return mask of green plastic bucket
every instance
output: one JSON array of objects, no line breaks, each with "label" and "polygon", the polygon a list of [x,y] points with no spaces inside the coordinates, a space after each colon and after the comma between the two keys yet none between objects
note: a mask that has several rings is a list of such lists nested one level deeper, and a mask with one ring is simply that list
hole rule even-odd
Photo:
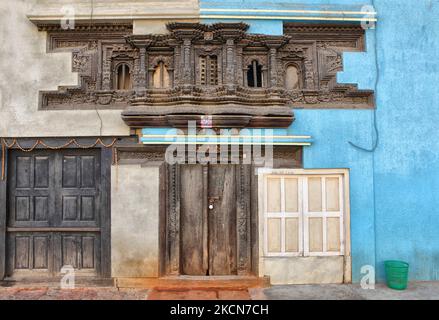
[{"label": "green plastic bucket", "polygon": [[407,288],[408,280],[408,276],[409,264],[405,262],[392,260],[393,261],[385,261],[385,268],[387,284],[389,288],[397,290],[404,290]]}]

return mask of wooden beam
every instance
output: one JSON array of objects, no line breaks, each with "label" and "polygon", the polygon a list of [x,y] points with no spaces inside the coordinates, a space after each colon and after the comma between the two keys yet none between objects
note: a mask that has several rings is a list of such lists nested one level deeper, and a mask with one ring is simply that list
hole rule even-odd
[{"label": "wooden beam", "polygon": [[101,208],[100,212],[101,224],[101,277],[106,278],[111,278],[111,168],[113,155],[112,154],[112,150],[107,148],[101,148],[101,199],[100,197]]}]

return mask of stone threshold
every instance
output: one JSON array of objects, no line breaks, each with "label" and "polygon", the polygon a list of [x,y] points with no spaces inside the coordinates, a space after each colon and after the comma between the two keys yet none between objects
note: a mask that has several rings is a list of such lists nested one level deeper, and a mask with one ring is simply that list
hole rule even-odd
[{"label": "stone threshold", "polygon": [[166,276],[168,277],[154,278],[117,278],[115,283],[118,288],[152,288],[159,291],[174,290],[178,291],[183,290],[246,290],[250,288],[265,288],[270,287],[270,281],[269,277],[239,276]]},{"label": "stone threshold", "polygon": [[[28,289],[33,288],[51,288],[55,289],[61,287],[60,277],[35,277],[33,278],[22,278],[18,279],[14,278],[7,278],[0,281],[0,287],[7,288],[24,288]],[[75,288],[115,288],[115,279],[110,278],[106,279],[93,278],[87,277],[76,277],[75,280]]]}]

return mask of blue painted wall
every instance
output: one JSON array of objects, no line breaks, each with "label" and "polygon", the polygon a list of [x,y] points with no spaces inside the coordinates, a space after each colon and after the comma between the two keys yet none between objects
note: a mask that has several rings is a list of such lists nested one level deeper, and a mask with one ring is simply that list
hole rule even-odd
[{"label": "blue painted wall", "polygon": [[[374,156],[375,167],[374,174],[375,179],[377,262],[391,258],[406,259],[412,266],[411,278],[421,280],[439,280],[439,274],[439,40],[439,0],[413,0],[401,2],[394,0],[379,0],[377,4],[377,9],[382,17],[377,31],[380,73],[377,116],[381,139],[379,147]],[[381,268],[379,278],[383,277]]]},{"label": "blue painted wall", "polygon": [[[439,0],[374,0],[379,20],[376,30],[367,30],[367,53],[344,53],[344,71],[338,74],[338,82],[357,83],[360,89],[374,89],[377,79],[377,109],[376,113],[380,139],[378,147],[374,153],[369,153],[353,148],[348,141],[370,149],[375,138],[373,127],[373,110],[295,110],[296,120],[289,130],[295,134],[311,134],[316,142],[304,151],[304,164],[306,168],[351,168],[351,235],[353,266],[353,281],[358,282],[361,276],[360,267],[367,264],[376,266],[378,281],[384,280],[383,260],[400,259],[410,262],[410,280],[439,280],[439,39]],[[218,1],[202,0],[201,7],[281,9],[285,8],[340,9],[351,10],[372,1],[343,0],[333,1],[324,0],[290,1],[226,0]],[[251,25],[250,32],[274,34],[282,34],[282,20],[245,20]],[[217,20],[208,19],[203,22],[212,22]],[[376,39],[377,57],[374,49]]]}]

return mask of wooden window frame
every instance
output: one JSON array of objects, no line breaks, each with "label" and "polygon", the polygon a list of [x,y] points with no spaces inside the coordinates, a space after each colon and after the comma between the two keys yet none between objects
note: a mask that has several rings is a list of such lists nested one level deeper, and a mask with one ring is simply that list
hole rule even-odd
[{"label": "wooden window frame", "polygon": [[[200,55],[198,65],[199,63],[199,79],[200,85],[205,86],[217,86],[219,83],[219,72],[218,63],[219,59],[218,55]],[[201,65],[204,59],[204,71]],[[204,81],[202,76],[204,75]]]},{"label": "wooden window frame", "polygon": [[[155,89],[167,89],[171,87],[171,84],[169,80],[168,83],[165,83],[165,69],[168,74],[169,77],[169,71],[164,61],[160,60],[155,67],[152,74],[153,81],[152,86]],[[155,72],[159,72],[160,77],[158,86],[157,87],[155,81],[154,83]]]},{"label": "wooden window frame", "polygon": [[[114,90],[119,91],[129,91],[133,89],[132,69],[129,63],[125,62],[120,62],[115,66],[114,73],[114,78],[113,82]],[[124,84],[126,82],[126,78],[128,75],[129,79],[129,88],[127,89],[119,89],[119,70],[122,66],[123,73],[122,71],[123,81]]]},{"label": "wooden window frame", "polygon": [[[251,60],[251,64],[247,66],[247,73],[245,74],[247,87],[253,89],[260,89],[265,87],[264,82],[265,82],[264,75],[264,66],[256,59]],[[253,85],[250,84],[248,80],[248,75],[250,71],[250,68],[254,69],[253,70]],[[258,70],[260,67],[260,72],[261,82],[260,80],[261,85],[259,87],[258,84]]]}]

